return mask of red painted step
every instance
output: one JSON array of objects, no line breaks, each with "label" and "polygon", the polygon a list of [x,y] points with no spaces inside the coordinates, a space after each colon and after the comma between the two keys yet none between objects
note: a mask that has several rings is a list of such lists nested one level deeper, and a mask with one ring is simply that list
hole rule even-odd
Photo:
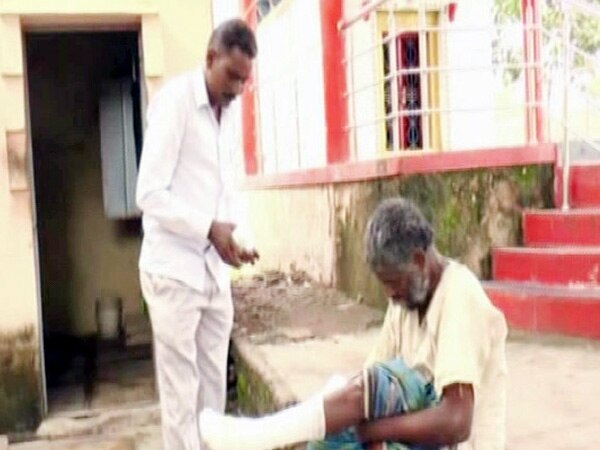
[{"label": "red painted step", "polygon": [[493,250],[493,279],[499,281],[512,281],[535,282],[559,285],[600,285],[600,247],[549,247],[545,248],[498,248]]},{"label": "red painted step", "polygon": [[[571,166],[569,184],[570,191],[569,196],[570,208],[581,208],[600,207],[600,164],[596,163],[584,163],[580,162],[576,165]],[[558,209],[562,207],[562,169],[556,170],[555,197],[555,203]]]},{"label": "red painted step", "polygon": [[576,288],[554,287],[521,283],[485,282],[484,286],[493,303],[504,312],[507,321],[512,328],[536,332],[558,334],[591,339],[600,339],[600,288],[590,288],[580,289]]},{"label": "red painted step", "polygon": [[529,210],[524,213],[523,224],[524,241],[526,246],[540,247],[549,246],[590,246],[600,246],[600,209],[573,209],[568,211],[554,210]]}]

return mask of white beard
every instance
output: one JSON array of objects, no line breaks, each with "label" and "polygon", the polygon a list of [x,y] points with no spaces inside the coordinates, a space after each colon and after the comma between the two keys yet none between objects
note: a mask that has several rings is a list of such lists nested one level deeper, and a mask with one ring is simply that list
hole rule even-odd
[{"label": "white beard", "polygon": [[411,309],[415,309],[425,304],[427,298],[430,285],[429,277],[421,274],[411,277],[407,302],[407,306]]}]

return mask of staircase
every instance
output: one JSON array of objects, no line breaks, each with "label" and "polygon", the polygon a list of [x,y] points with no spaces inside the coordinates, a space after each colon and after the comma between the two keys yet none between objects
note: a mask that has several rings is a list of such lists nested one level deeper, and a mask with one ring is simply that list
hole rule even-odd
[{"label": "staircase", "polygon": [[[525,211],[523,220],[524,248],[498,248],[493,250],[493,281],[484,284],[492,301],[504,312],[511,328],[536,332],[558,334],[585,338],[600,339],[600,161],[579,162],[571,167],[569,190],[571,209],[567,211],[559,209]],[[556,187],[556,208],[562,204],[562,177],[558,173]]]}]

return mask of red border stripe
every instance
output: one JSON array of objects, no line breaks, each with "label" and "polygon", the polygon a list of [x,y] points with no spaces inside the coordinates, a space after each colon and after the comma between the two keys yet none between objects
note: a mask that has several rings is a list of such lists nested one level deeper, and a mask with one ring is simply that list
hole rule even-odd
[{"label": "red border stripe", "polygon": [[403,175],[419,174],[513,166],[536,164],[555,163],[556,155],[556,146],[552,144],[540,144],[529,146],[476,150],[427,153],[423,152],[407,153],[397,157],[370,161],[330,165],[326,167],[275,174],[260,175],[248,177],[245,184],[246,188],[253,189],[263,189],[360,181]]}]

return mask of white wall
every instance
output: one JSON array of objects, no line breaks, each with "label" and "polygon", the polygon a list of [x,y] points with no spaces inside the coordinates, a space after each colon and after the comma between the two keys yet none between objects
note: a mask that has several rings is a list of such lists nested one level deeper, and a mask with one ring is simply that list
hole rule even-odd
[{"label": "white wall", "polygon": [[286,0],[279,4],[258,26],[257,34],[259,50],[258,69],[259,120],[258,126],[261,142],[263,170],[266,173],[280,172],[303,168],[318,167],[326,165],[326,132],[324,94],[323,55],[319,0]]},{"label": "white wall", "polygon": [[[382,37],[379,33],[374,13],[369,20],[359,21],[346,31],[346,56],[353,59],[347,66],[348,89],[361,89],[349,98],[348,112],[350,124],[354,127],[354,132],[350,136],[350,143],[353,156],[356,160],[366,160],[376,158],[379,151],[385,144],[382,139],[382,124],[373,123],[374,120],[383,116],[385,111],[380,108],[383,103],[379,86],[363,89],[363,87],[375,84],[381,76],[383,70],[378,67],[381,62],[375,53],[364,51],[376,43],[381,41]],[[360,10],[363,0],[347,0],[345,6],[345,17],[353,17]]]},{"label": "white wall", "polygon": [[242,8],[240,0],[212,0],[212,17],[214,26],[217,26],[221,23],[227,20],[233,18],[242,16]]},{"label": "white wall", "polygon": [[[497,86],[494,79],[492,63],[493,17],[493,0],[459,0],[455,20],[450,26],[456,31],[448,33],[446,39],[446,48],[441,53],[445,58],[445,62],[451,69],[447,77],[447,106],[456,110],[445,114],[448,119],[446,142],[448,150],[472,149],[498,146],[495,122],[495,95]],[[484,31],[464,31],[470,27],[489,27]],[[463,70],[464,67],[483,67],[483,70]],[[482,109],[477,111],[462,112],[464,109]]]}]

